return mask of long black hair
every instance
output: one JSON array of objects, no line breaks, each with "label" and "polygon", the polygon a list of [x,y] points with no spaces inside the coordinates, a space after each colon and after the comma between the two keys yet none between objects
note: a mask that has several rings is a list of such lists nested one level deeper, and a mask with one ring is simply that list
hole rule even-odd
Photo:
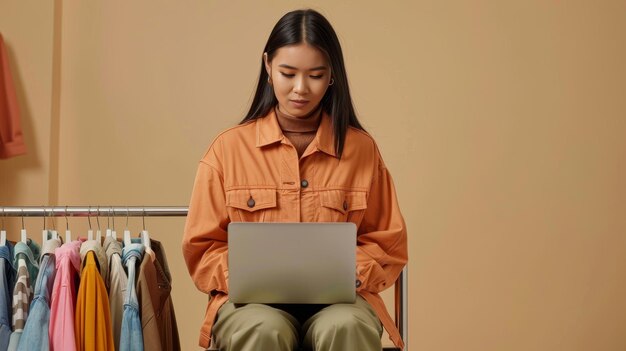
[{"label": "long black hair", "polygon": [[[344,145],[346,133],[349,126],[364,130],[356,116],[351,97],[341,47],[336,33],[326,18],[315,10],[306,9],[293,11],[286,14],[277,22],[272,31],[265,46],[264,51],[268,55],[268,59],[270,63],[279,48],[289,45],[306,43],[322,51],[326,56],[330,64],[331,76],[334,80],[334,84],[330,85],[320,103],[322,110],[331,117],[335,141],[336,154],[341,157]],[[241,124],[267,115],[277,102],[272,85],[268,83],[268,76],[263,59],[261,59],[261,67],[254,99],[248,112]]]}]

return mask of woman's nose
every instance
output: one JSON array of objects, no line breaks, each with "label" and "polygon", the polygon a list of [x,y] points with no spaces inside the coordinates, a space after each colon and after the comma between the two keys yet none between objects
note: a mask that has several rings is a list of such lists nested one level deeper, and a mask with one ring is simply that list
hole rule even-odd
[{"label": "woman's nose", "polygon": [[307,80],[302,77],[300,78],[296,78],[294,82],[294,87],[293,89],[295,93],[302,94],[306,94],[308,91],[308,85],[306,81]]}]

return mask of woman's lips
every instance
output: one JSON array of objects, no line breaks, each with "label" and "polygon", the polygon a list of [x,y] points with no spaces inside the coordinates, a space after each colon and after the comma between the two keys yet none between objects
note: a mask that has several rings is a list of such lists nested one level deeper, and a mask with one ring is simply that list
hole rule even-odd
[{"label": "woman's lips", "polygon": [[310,101],[304,100],[290,100],[290,102],[294,107],[299,108],[304,108],[309,102]]}]

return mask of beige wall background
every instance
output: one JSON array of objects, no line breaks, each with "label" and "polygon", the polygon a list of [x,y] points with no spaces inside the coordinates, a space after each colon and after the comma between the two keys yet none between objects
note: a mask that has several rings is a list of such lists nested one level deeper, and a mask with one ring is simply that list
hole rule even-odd
[{"label": "beige wall background", "polygon": [[[187,1],[183,2],[58,0],[39,2],[0,0],[0,29],[7,45],[18,92],[29,155],[0,161],[0,206],[53,205],[187,205],[198,159],[218,132],[239,122],[250,102],[264,44],[274,24],[286,11],[309,6],[326,14],[341,38],[358,117],[376,139],[394,179],[409,230],[410,278],[410,347],[414,350],[626,350],[626,95],[626,3],[622,1],[400,1],[384,3],[375,1]],[[173,294],[184,350],[195,349],[206,300],[195,288],[184,267],[180,247],[184,218],[148,218],[146,222],[153,237],[164,242],[174,279]],[[69,225],[75,234],[86,232],[87,219],[69,218]],[[26,219],[26,227],[35,239],[40,232],[42,219]],[[17,237],[20,219],[8,219],[9,236]],[[142,219],[130,218],[129,228],[139,230]],[[117,217],[116,227],[122,231],[126,219]],[[65,219],[57,219],[56,227],[65,227]]]}]

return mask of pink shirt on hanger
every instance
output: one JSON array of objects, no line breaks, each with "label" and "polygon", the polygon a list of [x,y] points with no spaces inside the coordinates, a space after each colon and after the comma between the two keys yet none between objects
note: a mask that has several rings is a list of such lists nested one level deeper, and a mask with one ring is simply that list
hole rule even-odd
[{"label": "pink shirt on hanger", "polygon": [[80,251],[81,241],[73,241],[64,244],[56,250],[56,266],[57,270],[50,303],[50,324],[49,322],[50,351],[76,351],[74,326],[75,312],[75,305],[77,293],[77,281],[79,277],[81,262]]}]

